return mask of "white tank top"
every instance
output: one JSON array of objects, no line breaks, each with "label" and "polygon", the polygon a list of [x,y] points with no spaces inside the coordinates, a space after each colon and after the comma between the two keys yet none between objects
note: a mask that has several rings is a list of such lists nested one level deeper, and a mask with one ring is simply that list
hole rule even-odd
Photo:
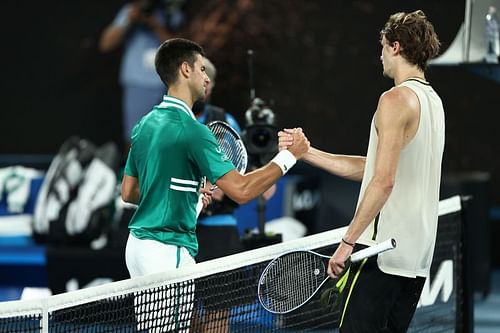
[{"label": "white tank top", "polygon": [[[441,99],[427,82],[414,79],[406,81],[398,85],[410,88],[417,96],[420,103],[420,118],[417,131],[413,139],[402,149],[397,169],[394,187],[386,203],[382,209],[377,219],[372,222],[359,239],[369,244],[372,240],[380,242],[393,237],[397,243],[396,249],[380,254],[378,258],[378,265],[381,270],[386,273],[405,277],[428,276],[434,249],[437,229],[439,194],[441,175],[441,167],[445,138],[445,128],[444,111]],[[375,160],[378,138],[373,119],[372,119],[369,143],[364,174],[358,201],[358,205],[374,172]]]}]

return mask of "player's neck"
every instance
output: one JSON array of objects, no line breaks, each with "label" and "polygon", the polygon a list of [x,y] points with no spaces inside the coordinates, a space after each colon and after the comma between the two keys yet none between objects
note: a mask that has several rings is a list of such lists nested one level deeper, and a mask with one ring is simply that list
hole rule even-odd
[{"label": "player's neck", "polygon": [[398,71],[394,77],[394,82],[396,86],[407,80],[411,79],[420,80],[426,82],[425,73],[417,67],[415,66],[411,66],[413,67],[407,67],[403,68],[399,71]]},{"label": "player's neck", "polygon": [[188,89],[180,89],[179,87],[175,86],[171,86],[168,91],[168,95],[179,99],[185,102],[188,107],[192,109],[193,103],[192,95]]}]

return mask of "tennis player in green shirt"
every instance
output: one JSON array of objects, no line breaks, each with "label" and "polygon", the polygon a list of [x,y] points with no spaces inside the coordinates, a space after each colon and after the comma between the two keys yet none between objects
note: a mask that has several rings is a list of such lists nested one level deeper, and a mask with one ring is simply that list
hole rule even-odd
[{"label": "tennis player in green shirt", "polygon": [[163,101],[139,121],[132,131],[130,148],[122,184],[122,197],[125,202],[137,204],[137,209],[129,224],[130,233],[126,248],[126,263],[131,277],[150,274],[193,264],[198,247],[195,230],[196,224],[196,207],[201,191],[206,206],[210,198],[210,191],[200,189],[202,176],[206,177],[210,183],[215,184],[232,199],[241,204],[253,199],[268,189],[309,150],[309,142],[300,129],[295,130],[293,147],[278,153],[271,162],[259,169],[243,175],[238,172],[222,151],[210,130],[196,120],[191,110],[193,102],[204,98],[210,80],[205,72],[203,48],[189,40],[177,38],[168,40],[159,47],[155,60],[157,73],[168,88],[168,95],[164,96]]}]

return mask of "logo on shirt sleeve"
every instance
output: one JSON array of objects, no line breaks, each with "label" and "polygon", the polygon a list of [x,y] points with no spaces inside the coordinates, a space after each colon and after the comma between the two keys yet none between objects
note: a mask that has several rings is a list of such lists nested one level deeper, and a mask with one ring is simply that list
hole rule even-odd
[{"label": "logo on shirt sleeve", "polygon": [[225,152],[223,151],[221,147],[217,147],[216,150],[216,151],[221,157],[221,161],[225,162],[225,161],[229,160],[229,158]]}]

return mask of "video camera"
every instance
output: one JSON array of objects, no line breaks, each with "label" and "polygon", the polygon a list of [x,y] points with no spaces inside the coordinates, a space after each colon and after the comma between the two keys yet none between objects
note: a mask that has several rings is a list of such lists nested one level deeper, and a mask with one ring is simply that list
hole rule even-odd
[{"label": "video camera", "polygon": [[275,114],[265,103],[261,98],[254,98],[252,101],[250,106],[245,113],[245,126],[242,132],[242,140],[244,141],[249,157],[249,166],[257,168],[267,164],[274,156],[278,151],[278,139],[277,135],[278,131],[275,121]]}]

